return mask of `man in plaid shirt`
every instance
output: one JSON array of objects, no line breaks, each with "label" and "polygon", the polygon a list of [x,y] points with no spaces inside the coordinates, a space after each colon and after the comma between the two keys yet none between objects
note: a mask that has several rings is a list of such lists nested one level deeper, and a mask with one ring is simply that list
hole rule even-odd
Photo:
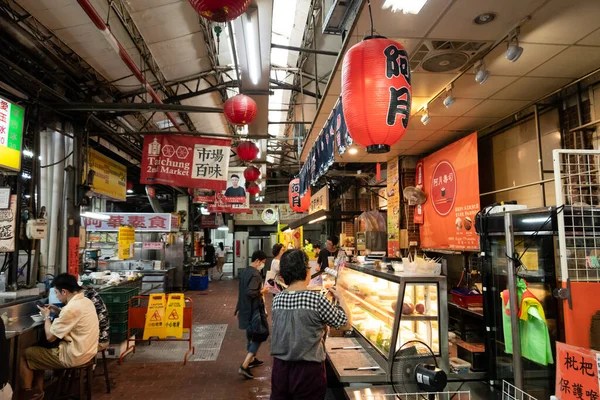
[{"label": "man in plaid shirt", "polygon": [[301,250],[287,250],[280,260],[280,274],[288,288],[275,296],[272,307],[273,323],[271,338],[271,354],[274,358],[272,374],[272,387],[271,400],[306,399],[324,399],[327,386],[324,361],[326,356],[324,344],[328,325],[337,328],[351,326],[350,314],[343,298],[334,286],[328,290],[338,302],[337,306],[333,305],[317,291],[306,290],[310,279],[310,269],[307,255]]}]

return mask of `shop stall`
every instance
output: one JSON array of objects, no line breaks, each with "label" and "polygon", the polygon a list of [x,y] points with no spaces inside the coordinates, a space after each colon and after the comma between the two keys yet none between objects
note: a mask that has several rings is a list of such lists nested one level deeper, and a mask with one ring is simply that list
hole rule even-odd
[{"label": "shop stall", "polygon": [[[136,274],[142,275],[142,293],[150,293],[155,291],[164,292],[169,292],[183,287],[184,277],[184,234],[179,231],[179,218],[177,214],[164,213],[160,214],[104,213],[104,220],[88,218],[83,218],[83,225],[86,229],[87,233],[84,270],[89,272],[89,276],[98,281],[108,281],[116,279],[120,276],[129,276]],[[126,243],[123,239],[123,227],[128,227],[134,235]],[[92,253],[96,263],[88,262]]]}]

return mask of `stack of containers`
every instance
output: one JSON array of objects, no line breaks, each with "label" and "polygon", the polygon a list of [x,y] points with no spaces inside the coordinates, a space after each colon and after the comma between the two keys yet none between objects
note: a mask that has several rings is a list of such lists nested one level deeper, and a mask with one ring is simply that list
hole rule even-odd
[{"label": "stack of containers", "polygon": [[133,297],[138,295],[139,291],[139,287],[114,287],[100,292],[100,295],[106,305],[109,314],[110,328],[110,342],[116,344],[124,342],[128,337],[128,318],[129,300]]}]

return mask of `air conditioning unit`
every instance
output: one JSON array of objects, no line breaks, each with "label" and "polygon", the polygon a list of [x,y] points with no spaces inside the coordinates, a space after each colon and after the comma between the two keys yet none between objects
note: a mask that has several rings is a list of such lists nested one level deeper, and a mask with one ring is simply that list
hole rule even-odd
[{"label": "air conditioning unit", "polygon": [[462,71],[470,65],[470,61],[478,54],[488,48],[493,43],[488,41],[457,41],[435,40],[427,40],[411,55],[411,70],[414,72],[423,72],[444,73],[458,71]]},{"label": "air conditioning unit", "polygon": [[330,34],[341,35],[352,12],[361,2],[357,0],[321,0],[321,8],[323,17],[322,32],[325,34]]}]

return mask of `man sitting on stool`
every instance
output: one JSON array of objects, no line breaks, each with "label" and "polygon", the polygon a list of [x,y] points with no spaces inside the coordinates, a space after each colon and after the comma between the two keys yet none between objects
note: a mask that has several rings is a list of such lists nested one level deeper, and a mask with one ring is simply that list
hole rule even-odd
[{"label": "man sitting on stool", "polygon": [[[45,318],[44,325],[45,336],[49,342],[61,340],[58,348],[47,348],[35,346],[27,349],[20,365],[22,384],[27,399],[43,399],[43,392],[44,370],[53,370],[77,367],[90,361],[96,354],[98,350],[99,330],[99,321],[93,302],[85,297],[75,277],[66,273],[56,276],[53,282],[58,299],[67,306],[62,308],[58,318],[51,322],[49,316],[52,311],[50,307],[38,307]],[[35,389],[31,388],[35,377]]]}]

